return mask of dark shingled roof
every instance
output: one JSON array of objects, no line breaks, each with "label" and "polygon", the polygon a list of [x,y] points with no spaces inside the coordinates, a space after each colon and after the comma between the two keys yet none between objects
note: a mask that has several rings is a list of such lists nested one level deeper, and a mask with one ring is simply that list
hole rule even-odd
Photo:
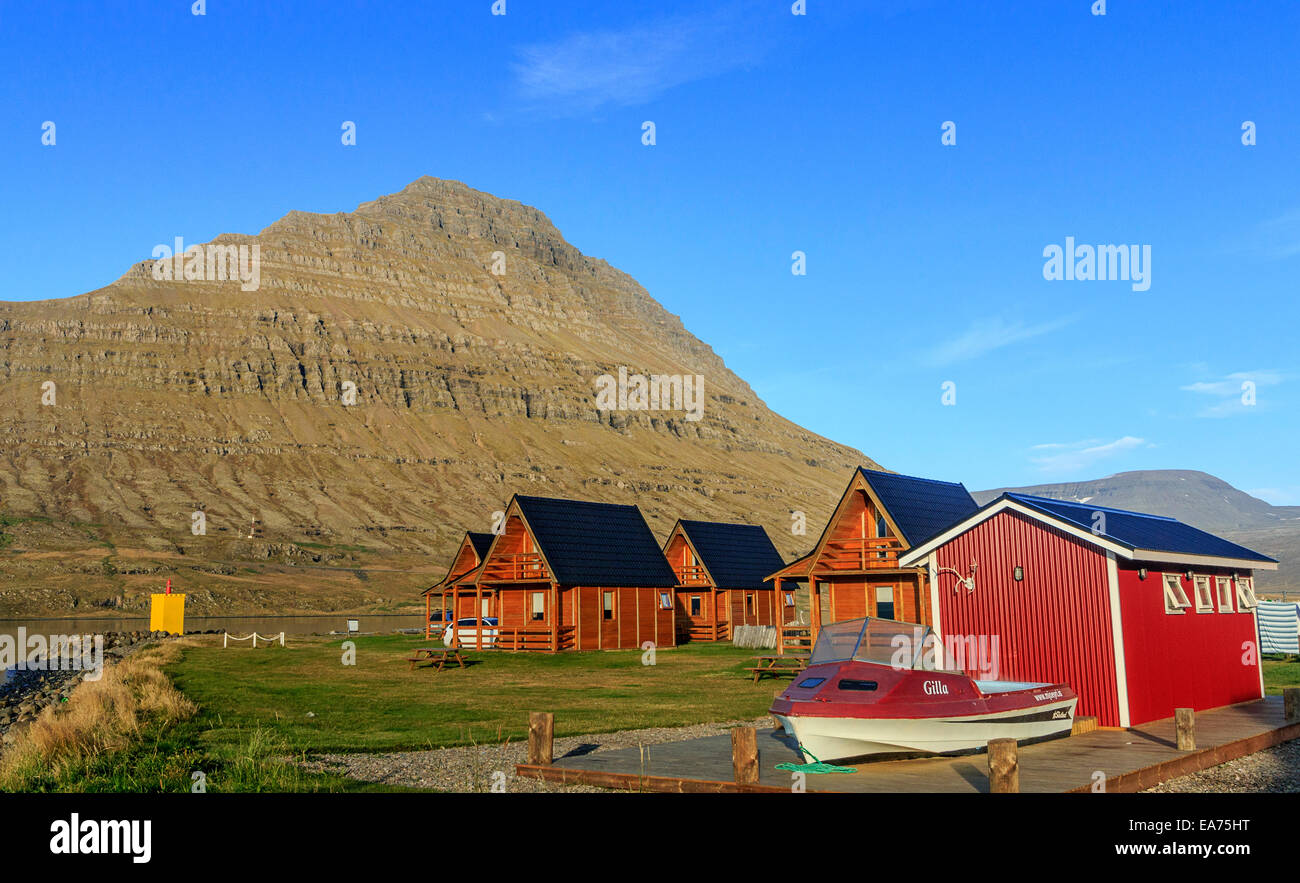
[{"label": "dark shingled roof", "polygon": [[861,472],[877,495],[909,546],[918,546],[980,508],[961,483],[946,482],[860,468]]},{"label": "dark shingled roof", "polygon": [[764,529],[756,525],[682,520],[678,522],[698,555],[700,562],[714,579],[718,588],[760,589],[765,587],[764,578],[783,567],[784,562]]},{"label": "dark shingled roof", "polygon": [[495,534],[489,533],[467,532],[467,535],[480,561],[485,557]]},{"label": "dark shingled roof", "polygon": [[[1018,493],[1008,492],[1004,496],[1036,510],[1060,519],[1074,526],[1092,532],[1132,549],[1271,562],[1276,560],[1172,518]],[[1104,524],[1093,515],[1098,512],[1104,514]],[[1096,532],[1095,527],[1104,527],[1104,531]]]},{"label": "dark shingled roof", "polygon": [[620,587],[675,587],[677,580],[658,543],[637,506],[516,495],[514,499],[532,531],[536,543],[560,584]]}]

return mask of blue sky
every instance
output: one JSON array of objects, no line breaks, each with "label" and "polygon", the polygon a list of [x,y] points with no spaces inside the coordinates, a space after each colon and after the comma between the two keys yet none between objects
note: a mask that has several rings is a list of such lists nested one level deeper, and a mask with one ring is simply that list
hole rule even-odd
[{"label": "blue sky", "polygon": [[[0,159],[4,166],[0,300],[66,297],[104,286],[180,231],[191,244],[225,232],[256,232],[290,210],[345,211],[427,173],[540,207],[577,247],[633,275],[781,414],[901,471],[963,481],[972,488],[1080,479],[1140,468],[1201,468],[1276,503],[1300,504],[1297,271],[1300,267],[1300,93],[1294,49],[1300,3],[1108,0],[1106,16],[1091,15],[1092,0],[807,2],[807,15],[792,15],[790,2],[507,2],[505,16],[491,15],[492,1],[397,3],[207,1],[205,16],[170,2],[4,4],[0,11]],[[1044,248],[1076,244],[1150,246],[1150,282],[1044,279]],[[356,121],[357,145],[340,144],[342,121]],[[807,275],[791,274],[792,252],[806,252]],[[55,122],[56,145],[41,145],[43,122]],[[956,145],[941,144],[943,122],[956,123]],[[656,145],[641,144],[645,120],[656,123]],[[1257,144],[1241,143],[1246,120],[1255,123]],[[944,383],[955,384],[956,404],[943,405]]]}]

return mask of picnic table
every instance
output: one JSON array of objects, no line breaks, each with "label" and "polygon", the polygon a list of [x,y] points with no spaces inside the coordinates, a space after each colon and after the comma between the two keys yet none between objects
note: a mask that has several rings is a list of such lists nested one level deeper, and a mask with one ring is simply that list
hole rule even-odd
[{"label": "picnic table", "polygon": [[808,664],[808,657],[803,655],[763,655],[755,657],[757,661],[756,665],[745,669],[753,674],[753,680],[756,685],[763,676],[779,677],[788,675],[793,677],[804,671]]},{"label": "picnic table", "polygon": [[454,661],[463,669],[466,665],[466,660],[459,650],[454,648],[444,648],[421,647],[415,649],[414,656],[407,659],[410,664],[409,670],[414,670],[419,663],[426,663],[440,672],[448,662]]}]

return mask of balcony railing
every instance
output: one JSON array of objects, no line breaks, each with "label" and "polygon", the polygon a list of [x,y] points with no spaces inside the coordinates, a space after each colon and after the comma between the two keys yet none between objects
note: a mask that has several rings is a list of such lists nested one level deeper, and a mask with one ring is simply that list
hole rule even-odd
[{"label": "balcony railing", "polygon": [[678,573],[679,585],[688,586],[708,585],[709,581],[705,570],[702,565],[678,565]]},{"label": "balcony railing", "polygon": [[817,566],[827,570],[848,571],[897,568],[898,555],[903,549],[903,543],[896,538],[851,538],[827,541],[826,550]]},{"label": "balcony railing", "polygon": [[508,582],[543,580],[550,580],[550,575],[539,552],[503,554],[494,556],[484,567],[481,579],[489,581]]}]

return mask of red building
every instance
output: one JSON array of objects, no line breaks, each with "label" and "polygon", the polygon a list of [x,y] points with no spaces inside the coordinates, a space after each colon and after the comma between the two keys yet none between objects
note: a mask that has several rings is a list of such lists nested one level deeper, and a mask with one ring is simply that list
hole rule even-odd
[{"label": "red building", "polygon": [[663,551],[678,578],[676,592],[676,619],[679,642],[730,640],[735,625],[775,625],[790,621],[796,611],[793,591],[776,592],[774,583],[766,580],[768,574],[782,567],[784,563],[766,531],[759,525],[679,520],[670,533]]},{"label": "red building", "polygon": [[637,506],[515,495],[506,508],[500,534],[495,535],[477,567],[457,578],[449,578],[444,588],[457,617],[495,618],[496,622],[486,625],[488,641],[474,645],[510,650],[635,649],[650,641],[659,647],[675,647],[673,593],[678,580]]},{"label": "red building", "polygon": [[1256,634],[1253,570],[1277,568],[1275,560],[1170,518],[1008,492],[927,541],[900,555],[899,566],[920,565],[927,567],[933,628],[944,642],[945,664],[975,672],[971,655],[982,640],[995,652],[996,678],[1068,683],[1078,692],[1080,715],[1097,715],[1102,726],[1128,727],[1171,716],[1178,707],[1207,709],[1259,698],[1264,694]]}]

